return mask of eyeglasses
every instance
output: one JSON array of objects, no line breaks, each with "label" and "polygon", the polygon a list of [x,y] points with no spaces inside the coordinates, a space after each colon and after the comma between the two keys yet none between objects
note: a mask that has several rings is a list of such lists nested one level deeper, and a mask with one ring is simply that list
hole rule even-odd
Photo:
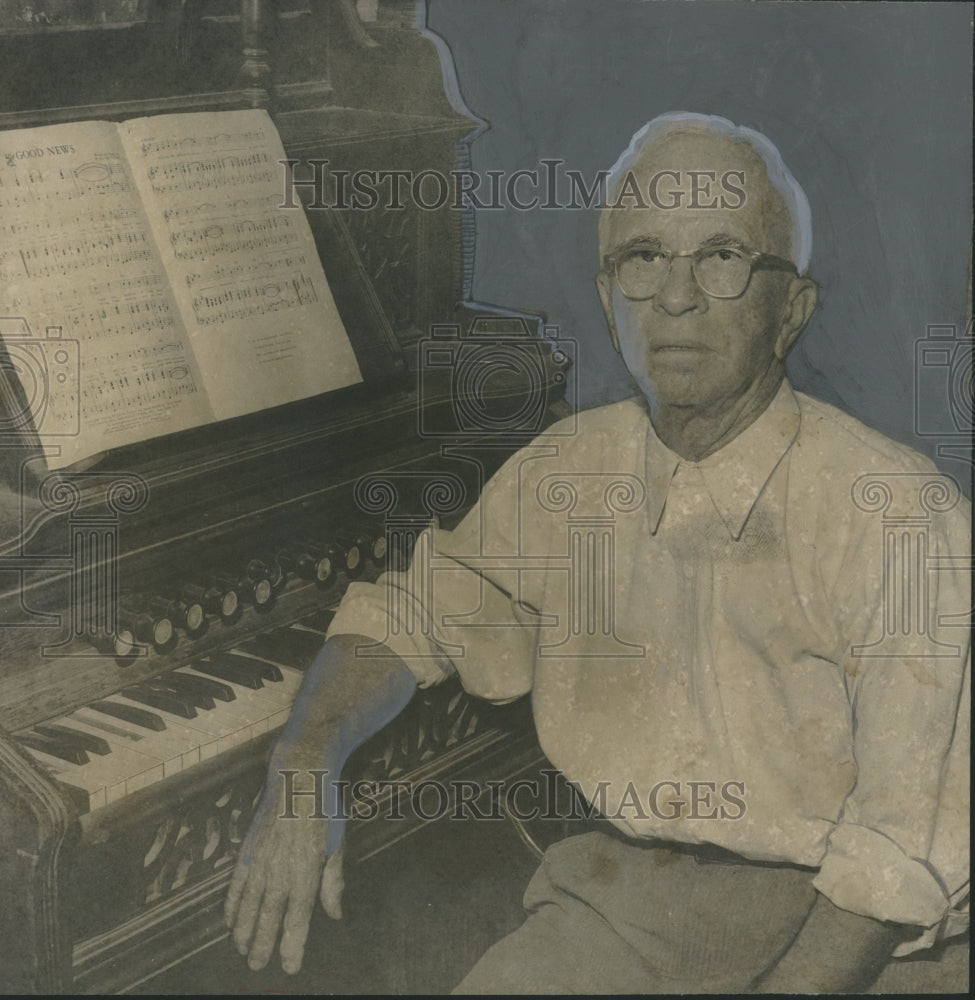
[{"label": "eyeglasses", "polygon": [[791,271],[797,273],[795,265],[786,259],[740,246],[709,246],[681,253],[674,253],[657,248],[637,245],[624,248],[604,258],[604,270],[615,274],[616,280],[623,294],[631,300],[646,300],[658,294],[670,274],[675,258],[691,257],[692,274],[700,287],[707,295],[716,298],[735,298],[743,294],[749,283],[752,271],[757,268]]}]

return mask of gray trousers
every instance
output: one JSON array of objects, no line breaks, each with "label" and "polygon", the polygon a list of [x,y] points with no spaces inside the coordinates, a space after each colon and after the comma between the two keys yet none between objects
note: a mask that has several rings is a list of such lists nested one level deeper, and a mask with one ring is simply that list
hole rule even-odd
[{"label": "gray trousers", "polygon": [[527,888],[523,904],[530,915],[521,927],[488,950],[454,992],[459,994],[560,993],[737,993],[777,961],[794,939],[817,897],[811,883],[816,869],[780,864],[752,863],[718,850],[696,852],[660,843],[650,846],[597,832],[570,837],[549,848]]}]

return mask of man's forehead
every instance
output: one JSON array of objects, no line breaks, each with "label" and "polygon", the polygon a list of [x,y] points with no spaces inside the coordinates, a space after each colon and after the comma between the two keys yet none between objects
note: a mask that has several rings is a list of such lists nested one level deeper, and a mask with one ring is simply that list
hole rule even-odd
[{"label": "man's forehead", "polygon": [[618,249],[625,245],[643,243],[677,251],[694,249],[707,245],[730,245],[741,244],[757,249],[766,249],[768,231],[763,218],[748,217],[723,211],[695,213],[687,212],[666,212],[653,209],[624,209],[611,211],[606,250]]},{"label": "man's forehead", "polygon": [[616,190],[610,191],[604,230],[606,251],[642,236],[655,238],[674,249],[691,249],[722,234],[766,251],[788,255],[791,242],[791,222],[782,197],[770,182],[765,162],[747,143],[699,131],[676,131],[660,136],[645,145],[617,180]]}]

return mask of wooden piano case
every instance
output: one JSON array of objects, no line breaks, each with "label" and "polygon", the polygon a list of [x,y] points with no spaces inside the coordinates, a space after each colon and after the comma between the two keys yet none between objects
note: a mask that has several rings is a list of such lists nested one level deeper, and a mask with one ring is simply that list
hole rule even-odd
[{"label": "wooden piano case", "polygon": [[[259,550],[365,523],[381,537],[393,517],[405,545],[432,514],[450,522],[474,501],[486,475],[541,426],[564,414],[565,360],[539,337],[541,324],[495,313],[479,327],[512,338],[542,362],[546,383],[535,426],[513,426],[488,442],[458,430],[451,379],[418,372],[416,347],[435,324],[455,324],[461,337],[478,313],[461,306],[465,268],[460,214],[449,205],[431,212],[409,204],[403,209],[307,211],[325,271],[364,375],[362,386],[109,453],[83,472],[65,471],[52,490],[29,427],[3,437],[0,458],[8,493],[20,498],[20,528],[0,540],[0,986],[6,992],[114,992],[151,986],[152,977],[222,938],[222,896],[264,775],[274,731],[91,812],[35,765],[16,734],[208,653],[264,638],[298,620],[322,628],[352,576],[375,577],[383,568],[377,559],[321,583],[290,577],[262,612],[251,608],[192,637],[179,631],[166,647],[119,659],[87,646],[69,612],[81,570],[70,545],[85,530],[106,544],[88,560],[114,566],[119,593],[176,589],[190,574],[241,564]],[[478,123],[449,106],[436,49],[416,28],[414,4],[382,0],[372,21],[362,21],[352,2],[95,0],[87,4],[0,2],[0,64],[5,68],[0,127],[192,110],[269,107],[298,170],[315,159],[334,169],[452,170]],[[540,757],[525,705],[489,710],[446,685],[418,696],[405,714],[356,753],[348,774],[373,779],[510,777]],[[354,861],[397,850],[423,823],[354,823],[349,848]],[[530,388],[516,377],[494,382],[487,404],[507,413]],[[0,371],[0,407],[19,406],[17,381]],[[366,978],[347,987],[371,990]]]}]

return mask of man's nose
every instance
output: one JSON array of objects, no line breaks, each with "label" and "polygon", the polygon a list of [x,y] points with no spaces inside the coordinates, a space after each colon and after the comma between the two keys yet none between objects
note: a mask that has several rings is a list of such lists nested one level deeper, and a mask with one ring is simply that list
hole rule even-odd
[{"label": "man's nose", "polygon": [[706,308],[706,298],[694,276],[692,262],[689,257],[679,257],[672,260],[670,271],[661,289],[654,297],[654,302],[657,307],[674,317],[696,308]]}]

